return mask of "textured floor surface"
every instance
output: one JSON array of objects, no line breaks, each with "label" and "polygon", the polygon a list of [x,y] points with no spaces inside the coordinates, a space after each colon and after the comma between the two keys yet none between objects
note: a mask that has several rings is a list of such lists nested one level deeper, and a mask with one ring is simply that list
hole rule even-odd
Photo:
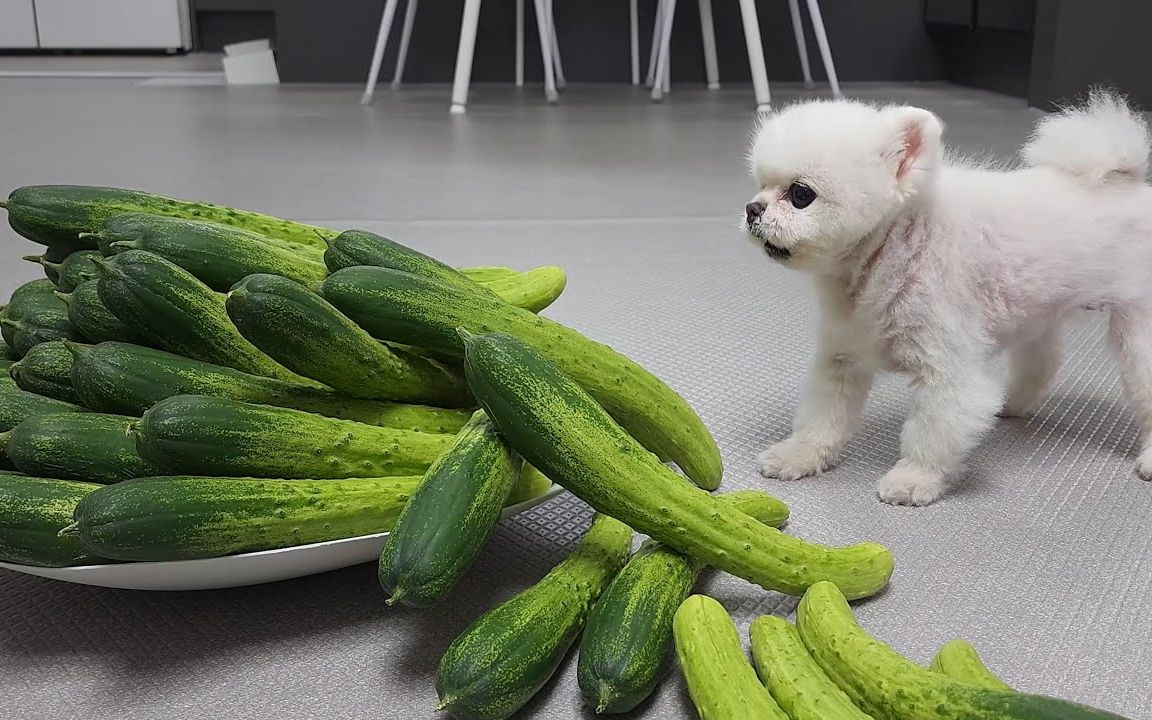
[{"label": "textured floor surface", "polygon": [[[1102,340],[1102,315],[1085,313],[1068,329],[1066,361],[1050,398],[1032,420],[1000,421],[972,458],[966,480],[935,506],[915,509],[885,506],[874,495],[875,482],[896,457],[898,432],[909,394],[901,378],[886,378],[873,392],[861,436],[851,444],[840,467],[820,478],[789,484],[760,480],[752,465],[755,452],[786,434],[812,342],[813,301],[805,279],[773,265],[734,232],[735,218],[751,188],[742,171],[743,142],[751,123],[749,92],[735,88],[712,94],[677,88],[664,106],[652,106],[631,89],[574,88],[559,108],[543,107],[535,91],[476,87],[469,116],[449,118],[444,87],[382,94],[375,108],[360,108],[352,88],[140,88],[126,81],[0,80],[0,190],[31,183],[70,182],[131,186],[232,204],[339,227],[355,225],[383,232],[457,264],[564,265],[571,275],[567,293],[548,313],[644,363],[690,399],[713,429],[728,462],[725,488],[768,487],[793,507],[789,532],[832,545],[873,538],[891,546],[898,564],[890,589],[857,607],[863,625],[919,662],[954,635],[972,639],[992,667],[1018,688],[1080,700],[1142,720],[1152,720],[1152,491],[1130,472],[1137,438]],[[432,718],[435,698],[431,680],[441,651],[480,611],[539,578],[577,538],[590,516],[580,502],[566,496],[502,524],[476,566],[446,606],[422,612],[387,609],[370,565],[261,587],[194,593],[143,593],[72,586],[0,571],[0,718],[156,718]],[[1037,115],[1015,100],[948,87],[859,86],[852,94],[922,104],[942,114],[953,142],[965,151],[1010,155]],[[732,611],[743,631],[758,613],[790,613],[795,602],[728,576],[712,575],[701,585]],[[554,720],[583,717],[571,662],[521,716]],[[667,720],[694,717],[675,675],[637,716]],[[0,232],[0,278],[5,289],[37,273],[19,260],[32,246]]]}]

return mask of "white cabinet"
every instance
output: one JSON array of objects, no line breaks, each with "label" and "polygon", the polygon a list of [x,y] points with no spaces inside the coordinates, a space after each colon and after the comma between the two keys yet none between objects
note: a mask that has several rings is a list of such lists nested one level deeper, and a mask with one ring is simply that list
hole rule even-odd
[{"label": "white cabinet", "polygon": [[39,46],[43,48],[62,49],[171,49],[189,48],[191,44],[189,11],[187,0],[34,0],[36,25],[39,33]]},{"label": "white cabinet", "polygon": [[33,4],[33,0],[0,0],[0,48],[36,48],[38,44],[35,18]]}]

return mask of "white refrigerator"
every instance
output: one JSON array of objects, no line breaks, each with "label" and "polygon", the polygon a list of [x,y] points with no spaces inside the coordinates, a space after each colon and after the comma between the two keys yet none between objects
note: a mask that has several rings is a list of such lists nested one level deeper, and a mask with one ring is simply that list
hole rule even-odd
[{"label": "white refrigerator", "polygon": [[192,48],[191,21],[188,0],[0,0],[0,48],[167,50],[174,51]]}]

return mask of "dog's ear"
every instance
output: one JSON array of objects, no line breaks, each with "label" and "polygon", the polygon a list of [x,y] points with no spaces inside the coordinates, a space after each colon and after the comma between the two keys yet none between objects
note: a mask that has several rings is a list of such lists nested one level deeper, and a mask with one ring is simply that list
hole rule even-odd
[{"label": "dog's ear", "polygon": [[885,109],[882,114],[889,131],[889,139],[882,151],[885,158],[890,161],[897,185],[905,196],[915,194],[925,180],[939,165],[942,152],[943,123],[936,115],[924,109],[913,107],[894,107]]}]

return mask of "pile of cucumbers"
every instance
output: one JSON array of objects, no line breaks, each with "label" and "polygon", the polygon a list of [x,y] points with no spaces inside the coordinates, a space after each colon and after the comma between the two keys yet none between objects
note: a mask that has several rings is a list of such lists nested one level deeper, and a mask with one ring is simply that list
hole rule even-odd
[{"label": "pile of cucumbers", "polygon": [[[114,188],[39,185],[17,189],[1,204],[14,231],[46,247],[34,258],[47,276],[17,288],[0,314],[4,374],[0,384],[0,562],[45,566],[210,558],[388,531],[377,568],[387,604],[419,608],[444,602],[484,545],[506,506],[537,497],[555,481],[596,510],[592,524],[571,554],[534,585],[481,615],[446,649],[434,680],[442,711],[462,720],[496,720],[512,716],[546,684],[579,640],[578,685],[585,702],[596,713],[632,712],[653,692],[678,654],[693,699],[703,718],[1102,718],[1108,715],[1013,692],[984,670],[969,646],[955,644],[941,653],[937,673],[912,671],[847,626],[845,599],[867,598],[885,588],[894,569],[890,551],[874,542],[830,549],[781,533],[789,509],[759,490],[716,494],[724,474],[720,452],[700,417],[676,391],[623,355],[539,314],[561,295],[567,281],[563,269],[454,268],[372,232],[328,230],[245,211]],[[782,620],[758,620],[751,639],[763,685],[744,657],[731,622],[716,602],[691,594],[698,575],[709,565],[773,590],[803,597],[798,632]],[[632,552],[636,533],[649,537]]]}]

